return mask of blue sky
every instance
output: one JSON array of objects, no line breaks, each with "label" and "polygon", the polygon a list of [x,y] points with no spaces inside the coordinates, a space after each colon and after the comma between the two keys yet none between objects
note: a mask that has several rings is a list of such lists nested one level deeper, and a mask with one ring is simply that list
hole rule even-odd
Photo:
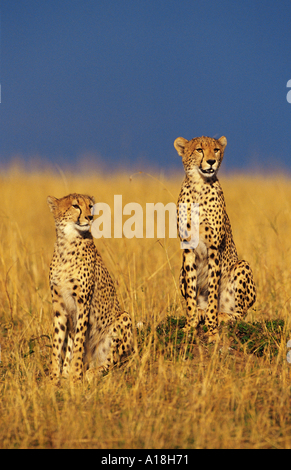
[{"label": "blue sky", "polygon": [[291,170],[291,103],[287,103],[287,83],[291,78],[291,0],[231,0],[36,0],[2,0],[0,4],[1,22],[0,78],[1,86],[0,123],[0,166],[10,161],[17,155],[26,160],[37,157],[50,164],[74,164],[86,159],[98,161],[110,171],[124,167],[138,170],[153,167],[166,172],[181,169],[181,162],[173,146],[173,142],[179,135],[189,139],[201,135],[217,137],[225,135],[228,140],[223,167],[228,170],[245,170],[254,168],[258,171],[274,168],[279,163],[284,169]]}]

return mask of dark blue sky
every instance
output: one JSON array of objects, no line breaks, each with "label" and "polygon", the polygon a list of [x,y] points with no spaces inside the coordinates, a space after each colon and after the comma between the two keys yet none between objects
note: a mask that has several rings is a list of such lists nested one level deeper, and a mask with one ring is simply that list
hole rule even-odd
[{"label": "dark blue sky", "polygon": [[111,170],[125,166],[141,170],[152,165],[162,170],[175,170],[182,166],[172,144],[178,135],[190,139],[198,135],[227,136],[228,143],[223,166],[228,170],[255,168],[260,171],[279,163],[291,171],[291,104],[286,101],[287,82],[291,77],[291,0],[220,0],[2,0],[0,4],[1,20],[1,52],[0,75],[2,94],[0,108],[0,165],[21,154],[25,160],[38,156],[51,163],[78,162],[83,156],[102,161]]}]

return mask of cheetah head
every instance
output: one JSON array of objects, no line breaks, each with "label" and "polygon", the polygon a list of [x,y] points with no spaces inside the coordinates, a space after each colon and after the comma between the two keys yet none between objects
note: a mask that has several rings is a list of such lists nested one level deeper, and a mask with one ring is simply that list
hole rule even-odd
[{"label": "cheetah head", "polygon": [[55,219],[56,227],[62,230],[65,234],[70,235],[68,234],[75,235],[85,233],[89,231],[93,219],[92,210],[94,203],[94,198],[84,195],[74,193],[59,199],[52,196],[48,196],[47,201],[51,211],[53,214]]},{"label": "cheetah head", "polygon": [[189,141],[181,137],[177,138],[174,142],[174,146],[182,159],[186,174],[194,177],[198,174],[205,179],[209,179],[215,176],[219,168],[223,158],[224,150],[227,144],[227,139],[223,136],[217,140],[213,138],[202,136],[193,139]]}]

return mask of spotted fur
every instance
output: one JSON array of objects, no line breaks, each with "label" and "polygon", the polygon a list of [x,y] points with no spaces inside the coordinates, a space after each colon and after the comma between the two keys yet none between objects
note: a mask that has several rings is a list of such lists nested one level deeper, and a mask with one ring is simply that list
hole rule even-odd
[{"label": "spotted fur", "polygon": [[93,375],[109,368],[132,350],[132,323],[129,314],[121,311],[112,279],[104,264],[100,255],[95,246],[90,230],[93,217],[92,210],[95,200],[87,195],[71,194],[60,199],[49,196],[47,201],[55,220],[57,238],[55,243],[54,252],[50,268],[50,285],[54,312],[52,357],[51,366],[51,379],[57,379],[61,373],[65,376],[71,375],[75,379],[79,379],[86,370],[88,375]]},{"label": "spotted fur", "polygon": [[[250,307],[254,304],[256,297],[256,292],[251,269],[248,263],[243,260],[239,260],[234,242],[230,223],[226,210],[223,192],[217,176],[227,142],[224,136],[217,140],[213,138],[201,136],[188,141],[180,137],[175,140],[174,145],[178,153],[182,158],[186,176],[182,185],[177,206],[178,225],[188,227],[184,231],[180,229],[180,238],[183,243],[191,240],[191,203],[198,203],[199,219],[199,242],[196,247],[188,245],[183,251],[183,257],[180,275],[180,286],[182,294],[186,298],[187,318],[185,329],[198,327],[200,321],[204,320],[207,327],[210,341],[216,338],[218,324],[223,321],[244,317]],[[179,220],[179,203],[184,203],[184,211],[180,210]]]}]

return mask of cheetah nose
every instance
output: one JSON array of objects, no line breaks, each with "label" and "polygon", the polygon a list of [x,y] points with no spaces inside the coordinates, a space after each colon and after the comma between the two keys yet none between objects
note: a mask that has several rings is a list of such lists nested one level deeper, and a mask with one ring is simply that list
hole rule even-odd
[{"label": "cheetah nose", "polygon": [[94,220],[93,219],[93,216],[90,215],[90,216],[85,217],[90,221]]},{"label": "cheetah nose", "polygon": [[207,163],[212,166],[212,165],[217,161],[213,159],[209,159],[208,161],[207,159]]}]

